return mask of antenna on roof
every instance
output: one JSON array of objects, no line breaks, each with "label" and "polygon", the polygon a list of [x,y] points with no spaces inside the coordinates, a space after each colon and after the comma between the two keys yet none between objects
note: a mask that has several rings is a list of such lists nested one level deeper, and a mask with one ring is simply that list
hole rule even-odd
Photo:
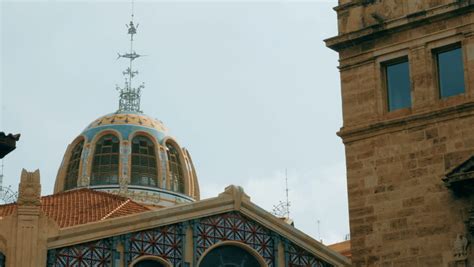
[{"label": "antenna on roof", "polygon": [[288,182],[288,177],[287,170],[285,167],[285,175],[286,191],[286,207],[288,219],[290,216],[290,207],[289,196],[288,191],[289,193]]},{"label": "antenna on roof", "polygon": [[0,168],[0,191],[4,190],[3,189],[3,185],[4,169],[4,161],[2,158]]},{"label": "antenna on roof", "polygon": [[128,33],[130,36],[130,52],[122,54],[118,53],[118,58],[127,58],[129,61],[129,67],[121,73],[125,76],[125,83],[123,87],[119,87],[117,84],[117,89],[120,95],[118,112],[127,111],[141,112],[140,107],[140,103],[141,91],[144,87],[143,83],[134,89],[132,82],[133,78],[138,75],[138,71],[133,70],[133,61],[143,55],[138,54],[133,50],[134,36],[137,32],[138,24],[136,26],[134,23],[134,0],[131,0],[131,18],[130,23],[125,25],[128,29]]},{"label": "antenna on roof", "polygon": [[274,206],[273,205],[273,210],[272,212],[275,216],[289,219],[290,217],[290,208],[289,193],[288,180],[287,169],[285,169],[285,185],[286,185],[285,189],[286,197],[286,202],[280,201],[278,205]]},{"label": "antenna on roof", "polygon": [[11,187],[12,186],[5,187],[3,186],[4,170],[4,159],[1,160],[0,171],[0,205],[5,204],[12,203],[16,201],[18,196],[17,192],[13,191]]},{"label": "antenna on roof", "polygon": [[322,238],[321,240],[320,227],[320,221],[318,218],[317,222],[318,230],[317,228],[318,232],[318,238],[322,244],[323,242]]}]

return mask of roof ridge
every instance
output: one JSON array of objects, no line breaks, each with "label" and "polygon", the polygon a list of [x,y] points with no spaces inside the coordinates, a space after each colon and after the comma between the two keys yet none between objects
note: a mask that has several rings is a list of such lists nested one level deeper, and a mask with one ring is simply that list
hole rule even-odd
[{"label": "roof ridge", "polygon": [[53,197],[67,195],[75,193],[81,191],[87,191],[91,189],[85,188],[77,188],[79,189],[75,189],[61,192],[55,193],[49,195],[41,196],[41,199],[46,198],[51,198]]},{"label": "roof ridge", "polygon": [[131,202],[131,199],[128,199],[125,201],[110,212],[100,219],[100,221],[104,220],[108,218],[123,207],[127,204]]},{"label": "roof ridge", "polygon": [[110,198],[116,199],[122,201],[126,201],[128,198],[111,193],[100,191],[95,190],[88,188],[80,188],[76,189],[57,193],[50,194],[52,195],[41,196],[41,199],[46,198],[50,198],[54,197],[67,195],[79,192],[84,191],[90,192],[94,194],[106,196]]}]

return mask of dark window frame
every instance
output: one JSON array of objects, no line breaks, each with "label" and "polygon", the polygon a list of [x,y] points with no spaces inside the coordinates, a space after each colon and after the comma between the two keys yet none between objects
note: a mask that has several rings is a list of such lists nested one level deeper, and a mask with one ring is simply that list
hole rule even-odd
[{"label": "dark window frame", "polygon": [[69,190],[77,187],[77,183],[79,176],[79,172],[81,160],[81,157],[84,145],[84,140],[80,140],[82,141],[77,142],[71,151],[71,152],[68,163],[65,177],[64,182],[64,190]]},{"label": "dark window frame", "polygon": [[166,142],[166,148],[168,160],[170,179],[170,184],[171,190],[181,193],[185,194],[185,178],[183,170],[182,160],[178,148],[173,144]]},{"label": "dark window frame", "polygon": [[158,167],[157,158],[156,147],[151,139],[143,135],[136,135],[132,140],[131,144],[132,148],[131,159],[131,184],[134,185],[149,186],[158,187]]},{"label": "dark window frame", "polygon": [[[435,48],[431,50],[433,60],[434,64],[434,71],[436,79],[435,85],[436,87],[436,95],[438,100],[442,100],[455,96],[462,95],[466,93],[466,76],[465,69],[464,54],[463,47],[461,42],[454,43]],[[448,96],[443,96],[442,93],[441,80],[440,71],[439,54],[451,51],[456,49],[460,49],[461,55],[463,82],[464,92]]]},{"label": "dark window frame", "polygon": [[95,144],[95,148],[93,158],[91,170],[91,174],[90,185],[101,185],[118,184],[119,182],[120,151],[120,139],[116,135],[112,134],[106,134],[99,139]]},{"label": "dark window frame", "polygon": [[[381,62],[380,64],[382,72],[384,104],[384,108],[385,112],[392,112],[407,109],[411,109],[413,105],[412,90],[412,84],[410,68],[410,61],[408,55],[403,56],[399,57]],[[406,107],[391,109],[390,104],[389,79],[387,71],[388,67],[396,65],[403,63],[407,63],[408,69],[409,92],[410,100],[410,105]]]}]

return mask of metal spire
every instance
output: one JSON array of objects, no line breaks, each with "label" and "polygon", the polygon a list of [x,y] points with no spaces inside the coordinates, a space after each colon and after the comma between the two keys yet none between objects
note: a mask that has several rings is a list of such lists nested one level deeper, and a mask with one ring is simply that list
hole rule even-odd
[{"label": "metal spire", "polygon": [[133,78],[138,74],[138,71],[133,70],[133,61],[142,55],[138,54],[133,50],[133,46],[134,36],[137,32],[138,24],[136,26],[134,23],[134,1],[132,0],[131,17],[129,24],[126,24],[130,38],[130,52],[123,54],[118,53],[118,58],[125,58],[129,59],[129,66],[126,70],[122,72],[125,78],[125,82],[123,87],[119,87],[117,84],[117,89],[119,92],[120,97],[119,102],[119,112],[128,111],[141,112],[140,107],[140,103],[141,91],[144,87],[143,83],[134,89],[132,82]]},{"label": "metal spire", "polygon": [[286,191],[285,189],[286,193],[286,201],[285,206],[286,204],[287,217],[290,218],[290,207],[289,196],[288,191],[289,193],[288,182],[288,177],[287,170],[285,167],[285,175]]},{"label": "metal spire", "polygon": [[284,218],[290,218],[290,208],[291,204],[289,200],[289,195],[288,180],[287,169],[285,169],[285,180],[286,186],[285,190],[286,194],[286,201],[284,202],[280,201],[278,205],[275,205],[274,204],[272,213],[276,216]]}]

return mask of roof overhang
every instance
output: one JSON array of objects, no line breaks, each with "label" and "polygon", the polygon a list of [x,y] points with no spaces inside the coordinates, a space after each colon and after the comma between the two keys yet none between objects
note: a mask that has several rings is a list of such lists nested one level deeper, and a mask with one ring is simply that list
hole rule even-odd
[{"label": "roof overhang", "polygon": [[4,158],[4,157],[16,148],[16,143],[19,139],[20,138],[20,134],[14,134],[16,135],[10,134],[6,135],[5,133],[1,132],[0,133],[0,159]]},{"label": "roof overhang", "polygon": [[446,187],[452,190],[456,195],[463,196],[469,196],[474,194],[474,156],[471,157],[447,173],[445,177],[442,179]]}]

